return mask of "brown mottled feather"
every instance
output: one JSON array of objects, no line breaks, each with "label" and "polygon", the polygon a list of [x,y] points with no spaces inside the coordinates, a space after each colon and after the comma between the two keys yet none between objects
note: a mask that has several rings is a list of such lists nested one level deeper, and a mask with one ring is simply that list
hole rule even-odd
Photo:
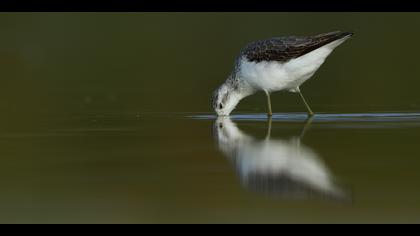
[{"label": "brown mottled feather", "polygon": [[291,59],[297,58],[325,45],[339,39],[343,38],[347,36],[350,36],[354,33],[346,32],[341,32],[338,31],[334,32],[326,33],[313,36],[301,37],[293,36],[274,38],[254,42],[248,45],[241,51],[241,55],[246,57],[249,61],[259,62],[264,61],[274,61],[285,62]]}]

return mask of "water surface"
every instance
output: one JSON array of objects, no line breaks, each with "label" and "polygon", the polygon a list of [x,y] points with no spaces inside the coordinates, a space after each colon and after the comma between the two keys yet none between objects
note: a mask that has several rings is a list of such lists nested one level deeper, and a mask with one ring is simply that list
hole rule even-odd
[{"label": "water surface", "polygon": [[415,113],[319,114],[309,121],[304,113],[276,113],[270,122],[264,114],[237,114],[229,118],[217,118],[210,114],[186,113],[119,113],[105,112],[101,114],[47,117],[36,123],[36,128],[22,130],[5,127],[0,134],[1,172],[0,222],[152,222],[194,222],[198,223],[215,222],[279,222],[418,222],[420,209],[420,191],[417,183],[420,178],[420,167],[418,141],[420,137],[420,115]]}]

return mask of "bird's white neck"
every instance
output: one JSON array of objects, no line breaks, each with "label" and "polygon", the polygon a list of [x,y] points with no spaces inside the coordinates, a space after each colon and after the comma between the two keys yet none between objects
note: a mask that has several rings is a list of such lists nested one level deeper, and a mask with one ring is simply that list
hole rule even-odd
[{"label": "bird's white neck", "polygon": [[235,94],[236,98],[240,100],[255,93],[256,89],[250,85],[246,80],[240,79],[236,73],[234,73],[225,81],[225,85],[233,92],[231,93]]}]

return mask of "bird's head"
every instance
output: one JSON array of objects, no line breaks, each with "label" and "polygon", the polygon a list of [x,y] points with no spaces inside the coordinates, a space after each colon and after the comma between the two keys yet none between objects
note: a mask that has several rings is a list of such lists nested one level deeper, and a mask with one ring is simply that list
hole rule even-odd
[{"label": "bird's head", "polygon": [[212,104],[214,109],[218,116],[228,116],[235,108],[237,104],[238,104],[242,97],[239,91],[238,91],[233,87],[226,83],[224,83],[218,88],[214,91]]}]

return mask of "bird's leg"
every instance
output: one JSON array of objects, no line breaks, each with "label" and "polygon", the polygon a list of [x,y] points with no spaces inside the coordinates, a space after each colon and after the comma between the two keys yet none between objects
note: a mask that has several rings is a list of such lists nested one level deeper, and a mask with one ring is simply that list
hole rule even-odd
[{"label": "bird's leg", "polygon": [[313,117],[308,117],[308,119],[306,121],[300,136],[300,139],[304,139],[303,138],[310,126],[312,122],[314,117],[312,116]]},{"label": "bird's leg", "polygon": [[270,97],[270,93],[266,91],[267,98],[268,110],[268,114],[266,114],[270,117],[272,116],[271,101]]},{"label": "bird's leg", "polygon": [[314,114],[309,106],[300,90],[299,89],[297,90],[306,107],[308,111],[308,115],[311,117],[315,115]]},{"label": "bird's leg", "polygon": [[312,122],[314,117],[313,116],[309,116],[311,117],[308,117],[303,128],[299,137],[297,140],[297,150],[301,151],[300,150],[301,142],[303,138],[310,126]]},{"label": "bird's leg", "polygon": [[270,115],[268,118],[268,128],[266,138],[267,140],[270,139],[271,135],[272,118]]}]

